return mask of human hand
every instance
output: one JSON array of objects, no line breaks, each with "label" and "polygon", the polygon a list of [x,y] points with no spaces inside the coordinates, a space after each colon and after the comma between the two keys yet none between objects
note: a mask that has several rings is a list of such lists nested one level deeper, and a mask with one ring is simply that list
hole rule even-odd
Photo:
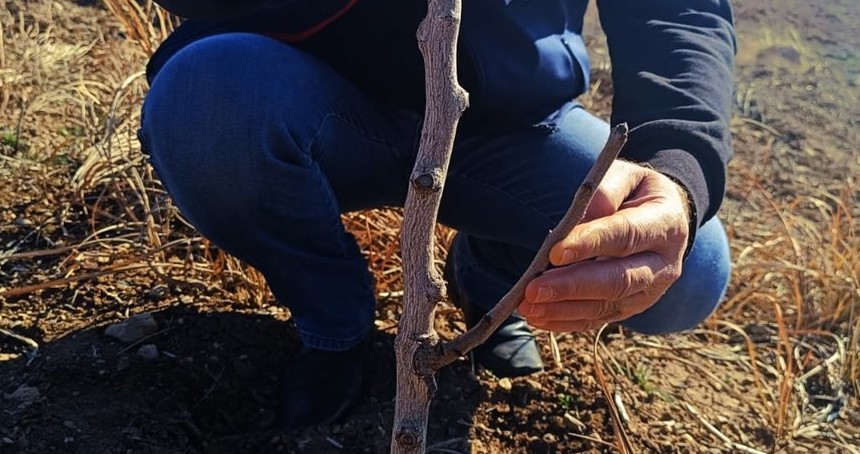
[{"label": "human hand", "polygon": [[550,263],[557,267],[532,280],[526,288],[525,299],[519,306],[519,312],[535,327],[552,331],[578,332],[596,329],[605,323],[623,320],[642,312],[652,306],[681,274],[683,256],[689,236],[689,211],[686,193],[677,183],[659,172],[630,162],[615,160],[598,188],[582,222],[565,238],[554,245],[550,253]]}]

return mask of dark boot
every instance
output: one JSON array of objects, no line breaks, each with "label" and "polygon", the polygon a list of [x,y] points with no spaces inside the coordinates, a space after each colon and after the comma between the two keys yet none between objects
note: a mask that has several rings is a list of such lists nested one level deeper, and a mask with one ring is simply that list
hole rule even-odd
[{"label": "dark boot", "polygon": [[340,422],[361,399],[362,370],[369,342],[366,341],[354,348],[346,351],[325,351],[304,347],[301,351],[290,363],[282,378],[281,386],[282,392],[282,407],[280,425],[281,429],[288,431],[310,426]]},{"label": "dark boot", "polygon": [[[475,348],[472,352],[473,361],[491,372],[498,377],[516,377],[529,375],[543,370],[543,364],[535,338],[525,319],[514,313],[501,324],[497,331],[490,336],[485,343]],[[443,274],[448,284],[448,292],[452,302],[463,310],[467,326],[471,328],[477,324],[487,311],[475,305],[460,291],[454,271],[453,260],[449,259],[446,263],[445,269]]]}]

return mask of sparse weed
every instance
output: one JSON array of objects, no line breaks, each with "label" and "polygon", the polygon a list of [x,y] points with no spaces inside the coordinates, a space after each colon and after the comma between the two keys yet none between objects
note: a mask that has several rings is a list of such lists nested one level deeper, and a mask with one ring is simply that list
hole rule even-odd
[{"label": "sparse weed", "polygon": [[576,403],[576,397],[570,394],[563,393],[558,395],[558,403],[561,408],[565,411],[572,409]]},{"label": "sparse weed", "polygon": [[[212,288],[228,288],[238,303],[258,308],[273,300],[261,274],[208,243],[181,217],[140,153],[135,136],[139,107],[146,89],[139,71],[146,56],[178,23],[150,0],[104,0],[133,45],[127,44],[100,67],[103,71],[92,78],[62,74],[61,68],[75,67],[94,50],[94,43],[61,44],[49,38],[49,32],[10,14],[0,23],[0,111],[28,126],[47,116],[64,119],[62,129],[51,123],[51,134],[34,134],[44,123],[25,129],[25,136],[0,129],[0,153],[28,151],[22,158],[30,163],[73,167],[77,209],[83,213],[85,236],[69,237],[75,252],[63,260],[64,274],[73,277],[97,256],[109,256],[117,262],[100,270],[107,273],[136,268],[156,273],[166,281]],[[736,159],[734,190],[741,194],[736,211],[723,211],[732,241],[735,270],[729,297],[714,319],[737,324],[741,340],[731,347],[751,375],[748,391],[762,418],[783,444],[791,442],[796,434],[832,419],[833,410],[815,406],[805,393],[813,379],[838,398],[840,392],[860,396],[860,197],[857,180],[846,180],[841,188],[819,188],[785,198],[772,196],[763,164],[774,158],[769,147],[765,154]],[[380,294],[402,291],[398,244],[400,213],[395,209],[345,215],[344,221],[365,250]],[[640,364],[613,369],[629,384],[669,402],[684,401],[680,394],[671,395],[650,366]],[[752,99],[758,94],[752,87],[738,98],[740,110],[773,136],[763,140],[772,144],[782,133],[769,126]],[[761,46],[798,46],[797,33],[784,35],[763,35]],[[726,339],[718,337],[702,340],[690,335],[686,349],[704,349]],[[559,393],[556,404],[566,412],[579,406],[575,394]],[[605,67],[606,76],[594,81],[601,97],[612,87]],[[437,237],[439,244],[448,245],[453,231],[439,226]],[[592,99],[592,105],[609,106],[608,98]],[[64,285],[71,281],[60,279],[37,287]],[[112,238],[123,238],[124,250],[110,243]],[[763,333],[754,334],[751,325],[764,326]],[[81,144],[79,148],[63,149],[67,143]],[[803,59],[806,49],[797,47]],[[206,282],[193,281],[206,275]]]},{"label": "sparse weed", "polygon": [[0,135],[0,145],[4,145],[12,148],[17,149],[19,145],[19,138],[15,133],[11,132],[2,132]]},{"label": "sparse weed", "polygon": [[632,378],[637,385],[644,391],[650,393],[656,388],[654,384],[650,382],[649,377],[651,372],[649,367],[644,365],[637,365],[632,372]]}]

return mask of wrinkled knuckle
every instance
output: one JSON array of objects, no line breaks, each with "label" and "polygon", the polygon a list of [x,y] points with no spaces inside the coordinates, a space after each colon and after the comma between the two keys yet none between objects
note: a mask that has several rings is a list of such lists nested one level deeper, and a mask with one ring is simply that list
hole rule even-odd
[{"label": "wrinkled knuckle", "polygon": [[635,279],[632,272],[625,267],[619,264],[620,265],[615,265],[611,275],[615,277],[609,281],[609,299],[613,300],[617,300],[625,296],[635,284]]},{"label": "wrinkled knuckle", "polygon": [[605,245],[611,244],[613,240],[613,233],[608,229],[601,229],[599,230],[593,230],[589,232],[588,240],[586,242],[590,247],[591,251],[599,251]]},{"label": "wrinkled knuckle", "polygon": [[598,312],[596,317],[594,321],[601,323],[611,320],[615,319],[621,315],[621,311],[617,302],[613,301],[602,301],[598,303]]},{"label": "wrinkled knuckle", "polygon": [[625,256],[631,255],[637,251],[640,236],[633,222],[628,217],[624,216],[620,220],[621,245],[622,247],[620,255]]},{"label": "wrinkled knuckle", "polygon": [[666,278],[670,284],[674,282],[681,277],[682,273],[682,268],[681,264],[674,264],[666,267],[666,273],[665,271]]},{"label": "wrinkled knuckle", "polygon": [[686,238],[689,234],[689,221],[683,211],[681,214],[673,212],[667,212],[660,216],[660,224],[664,230],[665,241],[672,243],[677,243],[681,240]]},{"label": "wrinkled knuckle", "polygon": [[683,262],[679,262],[675,264],[675,265],[671,267],[671,271],[673,279],[677,279],[680,278],[683,272]]},{"label": "wrinkled knuckle", "polygon": [[655,253],[658,262],[657,275],[661,278],[669,279],[672,282],[681,276],[682,269],[682,261],[679,257],[678,259],[668,258],[663,254]]},{"label": "wrinkled knuckle", "polygon": [[597,307],[594,319],[597,320],[601,320],[605,318],[610,314],[611,310],[610,306],[609,301],[600,301],[596,303]]}]

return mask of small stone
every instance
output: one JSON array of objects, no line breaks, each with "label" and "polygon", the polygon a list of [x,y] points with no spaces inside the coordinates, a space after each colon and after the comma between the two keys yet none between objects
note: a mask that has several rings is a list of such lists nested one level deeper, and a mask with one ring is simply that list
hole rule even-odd
[{"label": "small stone", "polygon": [[143,359],[151,361],[159,358],[159,352],[155,344],[143,344],[137,351],[137,355]]},{"label": "small stone", "polygon": [[512,379],[506,377],[501,379],[498,382],[498,387],[503,390],[507,392],[511,391],[512,387]]},{"label": "small stone", "polygon": [[143,313],[131,317],[125,321],[108,326],[105,330],[106,335],[127,343],[133,343],[155,333],[158,329],[158,324],[150,313]]},{"label": "small stone", "polygon": [[538,392],[542,390],[542,385],[538,382],[534,380],[530,379],[526,379],[525,381],[527,386],[530,390],[534,392]]},{"label": "small stone", "polygon": [[564,413],[564,419],[569,429],[574,429],[583,431],[587,429],[587,425],[569,413]]},{"label": "small stone", "polygon": [[159,284],[150,289],[147,293],[147,297],[152,300],[160,300],[166,297],[170,292],[169,288],[165,285]]},{"label": "small stone", "polygon": [[557,438],[554,434],[550,433],[546,433],[542,438],[545,443],[550,444],[554,444],[557,442]]},{"label": "small stone", "polygon": [[63,425],[67,428],[72,430],[76,430],[77,428],[74,422],[70,420],[67,420],[63,422]]},{"label": "small stone", "polygon": [[18,403],[18,408],[25,408],[31,405],[41,397],[41,394],[38,388],[21,384],[16,390],[9,394],[4,394],[5,399]]}]

